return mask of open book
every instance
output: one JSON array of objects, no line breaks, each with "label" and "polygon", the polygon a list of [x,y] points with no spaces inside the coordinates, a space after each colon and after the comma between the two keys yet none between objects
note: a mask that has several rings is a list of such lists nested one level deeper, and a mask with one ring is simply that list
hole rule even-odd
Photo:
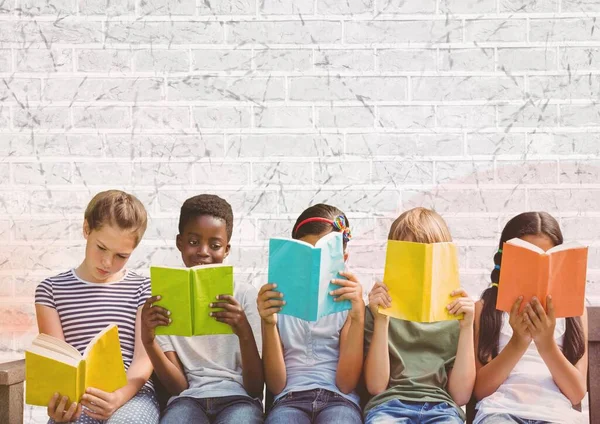
[{"label": "open book", "polygon": [[403,320],[419,322],[434,322],[462,318],[448,313],[446,307],[454,298],[450,296],[451,292],[460,288],[460,282],[458,268],[457,250],[455,244],[447,242],[431,244],[389,240],[387,244],[384,282],[388,288],[392,299],[390,308],[379,308],[379,313]]},{"label": "open book", "polygon": [[171,312],[170,317],[172,321],[169,326],[157,326],[156,335],[170,335],[187,336],[221,334],[233,334],[231,326],[217,321],[208,313],[220,310],[208,307],[210,303],[217,302],[217,295],[233,295],[233,270],[232,266],[221,264],[212,264],[188,268],[166,267],[153,266],[150,270],[152,296],[161,295],[161,300],[155,303]]},{"label": "open book", "polygon": [[545,252],[536,245],[515,237],[504,244],[500,272],[496,309],[509,312],[519,296],[523,296],[522,309],[535,295],[546,310],[546,295],[551,295],[556,317],[567,317],[582,316],[584,309],[588,248],[577,243],[567,243],[556,246]]},{"label": "open book", "polygon": [[26,403],[32,405],[47,406],[54,393],[58,392],[63,396],[67,396],[71,402],[79,402],[87,387],[93,387],[108,392],[112,392],[126,385],[127,381],[120,345],[117,326],[113,324],[108,326],[92,339],[82,355],[79,351],[64,341],[45,334],[40,334],[34,339],[30,348],[25,351],[26,367]]},{"label": "open book", "polygon": [[315,321],[326,315],[350,309],[351,305],[349,301],[334,302],[334,297],[328,293],[342,287],[331,283],[332,279],[343,279],[338,272],[345,270],[342,233],[332,232],[321,238],[314,246],[305,242],[293,239],[274,238],[269,241],[269,259],[268,282],[277,284],[277,290],[283,293],[283,298],[286,302],[280,313],[293,316],[308,321]]}]

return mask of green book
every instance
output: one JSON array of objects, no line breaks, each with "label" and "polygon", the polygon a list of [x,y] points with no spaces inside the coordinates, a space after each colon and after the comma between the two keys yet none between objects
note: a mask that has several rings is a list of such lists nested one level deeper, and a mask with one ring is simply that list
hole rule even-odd
[{"label": "green book", "polygon": [[171,312],[170,317],[172,321],[170,325],[156,327],[156,335],[194,336],[199,335],[226,334],[233,334],[232,328],[227,324],[219,322],[214,318],[209,316],[209,312],[215,312],[220,309],[210,308],[208,304],[219,301],[215,298],[219,295],[233,295],[233,267],[221,264],[205,265],[189,268],[160,267],[154,266],[150,268],[152,296],[161,295],[161,300],[155,303]]}]

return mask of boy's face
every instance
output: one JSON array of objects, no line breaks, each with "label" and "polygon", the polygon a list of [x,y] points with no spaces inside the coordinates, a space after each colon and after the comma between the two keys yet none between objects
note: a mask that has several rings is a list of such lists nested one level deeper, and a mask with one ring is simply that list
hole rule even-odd
[{"label": "boy's face", "polygon": [[181,252],[183,262],[188,267],[202,265],[222,263],[224,259],[228,256],[230,248],[227,238],[227,230],[225,220],[207,215],[202,215],[190,219],[183,228],[183,233],[177,235],[176,242],[178,250]]},{"label": "boy's face", "polygon": [[119,272],[123,269],[129,258],[136,246],[136,237],[131,231],[122,229],[109,225],[105,225],[98,229],[90,230],[89,225],[84,221],[83,233],[86,240],[87,240],[85,257],[84,261],[85,273],[82,277],[96,283],[110,282],[121,277]]}]

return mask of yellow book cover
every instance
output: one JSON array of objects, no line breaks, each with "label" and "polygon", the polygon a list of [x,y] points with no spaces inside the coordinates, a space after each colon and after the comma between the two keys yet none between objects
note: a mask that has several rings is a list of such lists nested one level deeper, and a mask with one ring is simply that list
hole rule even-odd
[{"label": "yellow book cover", "polygon": [[453,299],[450,295],[452,291],[460,288],[457,252],[456,246],[452,243],[435,243],[431,244],[389,240],[387,244],[384,282],[388,288],[392,300],[390,308],[379,308],[379,313],[403,320],[419,322],[432,322],[456,319],[461,317],[449,314],[446,307]]},{"label": "yellow book cover", "polygon": [[47,406],[53,394],[57,392],[68,397],[71,402],[79,402],[86,388],[94,387],[107,392],[112,392],[126,385],[127,381],[118,334],[118,329],[116,325],[109,325],[90,342],[82,355],[73,347],[64,341],[45,334],[40,334],[34,339],[30,348],[25,352],[26,366],[26,403],[32,405]]}]

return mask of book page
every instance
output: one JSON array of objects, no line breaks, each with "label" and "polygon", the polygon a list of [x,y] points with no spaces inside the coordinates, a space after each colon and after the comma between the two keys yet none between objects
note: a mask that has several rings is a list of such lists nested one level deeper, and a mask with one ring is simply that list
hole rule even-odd
[{"label": "book page", "polygon": [[587,272],[587,261],[588,249],[584,247],[579,248],[556,251],[550,255],[549,262],[549,275],[550,281],[549,294],[551,295],[556,317],[573,317],[583,315],[585,304],[585,292]]},{"label": "book page", "polygon": [[332,232],[320,239],[316,245],[320,247],[320,256],[315,260],[320,260],[319,287],[319,303],[318,307],[317,320],[324,316],[334,313],[351,309],[351,302],[347,300],[335,302],[334,297],[329,294],[332,291],[343,287],[330,282],[334,279],[346,279],[338,273],[345,269],[343,246],[343,237],[341,233],[337,232]]},{"label": "book page", "polygon": [[583,245],[577,242],[567,242],[569,243],[565,243],[555,246],[547,251],[546,254],[550,254],[566,250],[577,249],[588,249]]},{"label": "book page", "polygon": [[283,298],[286,302],[279,313],[293,316],[308,321],[315,321],[317,316],[319,286],[312,281],[318,282],[320,262],[320,250],[306,243],[291,239],[269,239],[269,257],[268,282],[277,284],[277,291],[283,292]]},{"label": "book page", "polygon": [[85,374],[83,390],[89,387],[93,387],[108,392],[112,392],[126,385],[127,381],[120,344],[117,325],[111,325],[90,342],[90,345],[86,348],[85,365]]},{"label": "book page", "polygon": [[451,292],[460,288],[460,283],[458,257],[456,245],[452,243],[449,242],[445,243],[435,243],[431,244],[432,253],[431,274],[431,289],[428,322],[433,322],[463,318],[460,316],[455,316],[450,314],[447,309],[447,305],[457,298],[450,296]]},{"label": "book page", "polygon": [[192,336],[192,319],[191,274],[189,269],[185,268],[176,268],[152,266],[150,270],[151,278],[152,296],[160,295],[162,299],[154,304],[168,309],[171,313],[170,317],[172,321],[169,326],[160,326],[156,327],[156,335],[169,335]]},{"label": "book page", "polygon": [[387,244],[384,274],[384,283],[388,288],[388,292],[392,299],[391,307],[386,309],[380,308],[379,312],[385,315],[404,320],[420,322],[424,321],[423,300],[424,289],[425,284],[429,285],[431,281],[426,281],[425,267],[427,244],[388,240]]},{"label": "book page", "polygon": [[77,349],[67,343],[67,342],[43,333],[40,333],[32,342],[32,348],[37,346],[46,350],[55,352],[73,359],[77,362],[82,359],[82,356]]},{"label": "book page", "polygon": [[520,247],[526,249],[530,250],[539,254],[543,254],[547,253],[545,251],[534,244],[519,238],[513,238],[506,242],[506,244],[508,244]]},{"label": "book page", "polygon": [[192,291],[193,305],[193,334],[198,335],[221,334],[234,334],[230,325],[220,322],[209,316],[210,311],[218,311],[218,309],[210,308],[208,304],[219,301],[215,298],[219,295],[229,295],[233,296],[233,266],[220,264],[218,266],[196,267],[192,269],[193,281]]}]

